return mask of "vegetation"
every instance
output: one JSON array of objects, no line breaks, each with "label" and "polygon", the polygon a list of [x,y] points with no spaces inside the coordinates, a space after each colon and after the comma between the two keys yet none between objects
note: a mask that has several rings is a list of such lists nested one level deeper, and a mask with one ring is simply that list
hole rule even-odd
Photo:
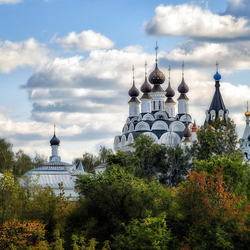
[{"label": "vegetation", "polygon": [[[191,148],[183,148],[179,146],[168,148],[162,145],[156,145],[151,138],[142,135],[137,138],[133,145],[135,151],[129,155],[119,151],[114,154],[102,146],[98,157],[85,153],[80,160],[90,173],[96,165],[105,162],[108,166],[105,172],[86,176],[78,176],[76,187],[80,194],[78,202],[70,202],[64,194],[61,184],[62,194],[57,197],[50,188],[40,189],[35,182],[31,185],[28,179],[24,179],[21,186],[18,179],[13,177],[23,173],[27,166],[34,166],[34,159],[30,161],[21,149],[15,156],[11,149],[11,144],[2,142],[4,147],[2,155],[6,156],[1,168],[3,174],[0,178],[0,249],[93,249],[108,250],[112,249],[123,250],[129,249],[158,250],[172,249],[177,250],[209,250],[248,249],[250,238],[250,192],[249,163],[242,160],[242,156],[237,150],[237,141],[235,137],[235,127],[231,121],[227,124],[223,124],[217,121],[213,126],[209,126],[207,130],[199,127],[198,140]],[[36,162],[43,161],[43,157],[37,157]],[[18,167],[13,170],[14,161]]]}]

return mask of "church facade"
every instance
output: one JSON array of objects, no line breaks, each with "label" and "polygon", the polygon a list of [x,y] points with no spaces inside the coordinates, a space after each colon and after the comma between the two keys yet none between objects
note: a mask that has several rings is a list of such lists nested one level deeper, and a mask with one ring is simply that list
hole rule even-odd
[{"label": "church facade", "polygon": [[[168,146],[173,146],[179,144],[184,145],[184,144],[188,145],[193,141],[197,139],[196,133],[197,129],[195,122],[192,122],[192,118],[189,112],[189,99],[187,95],[189,88],[184,79],[184,62],[182,66],[182,80],[178,88],[179,96],[177,100],[178,104],[172,99],[175,95],[175,91],[172,89],[170,81],[170,67],[169,71],[168,87],[164,90],[161,85],[165,82],[165,76],[163,72],[161,72],[158,66],[157,53],[158,46],[156,49],[156,53],[155,68],[147,78],[147,74],[146,63],[145,66],[145,81],[141,86],[139,91],[135,84],[134,75],[132,87],[128,93],[130,97],[129,103],[129,115],[123,127],[121,135],[117,135],[114,140],[114,150],[133,151],[131,145],[139,134],[144,134],[149,136],[154,139],[156,143]],[[141,90],[141,95],[140,102],[138,99]]]}]

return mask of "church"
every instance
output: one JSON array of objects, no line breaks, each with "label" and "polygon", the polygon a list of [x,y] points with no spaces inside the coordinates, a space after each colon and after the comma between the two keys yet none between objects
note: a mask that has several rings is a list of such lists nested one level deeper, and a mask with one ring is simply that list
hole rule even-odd
[{"label": "church", "polygon": [[[145,62],[145,81],[141,86],[139,91],[135,84],[133,68],[133,83],[131,88],[128,93],[130,100],[128,101],[129,109],[129,115],[123,127],[121,135],[117,135],[114,139],[114,148],[117,152],[119,150],[126,152],[133,151],[131,145],[137,137],[141,133],[149,136],[154,139],[156,143],[168,146],[181,145],[181,146],[188,145],[197,139],[197,125],[192,119],[191,115],[189,112],[189,99],[187,95],[189,88],[184,79],[184,62],[182,65],[182,80],[178,87],[177,91],[179,92],[177,101],[178,105],[174,100],[175,92],[171,86],[170,71],[170,66],[169,68],[168,87],[164,90],[161,85],[165,82],[165,76],[163,72],[161,72],[158,66],[157,51],[158,48],[156,44],[156,50],[155,69],[147,77],[147,65]],[[218,63],[216,63],[217,69],[215,76],[214,74],[215,86],[215,92],[210,107],[206,112],[204,127],[207,123],[210,124],[218,118],[222,119],[226,121],[229,113],[225,106],[219,89],[221,76],[218,72]],[[141,95],[140,102],[138,99],[141,90]]]},{"label": "church", "polygon": [[[60,141],[57,137],[54,130],[54,135],[50,141],[51,151],[51,155],[48,162],[46,162],[31,170],[26,173],[25,177],[29,179],[27,180],[36,184],[42,188],[49,186],[54,192],[58,196],[61,192],[60,185],[62,184],[64,192],[66,197],[70,197],[71,200],[74,200],[78,198],[78,194],[75,189],[75,181],[78,174],[85,175],[89,175],[84,170],[81,161],[80,162],[77,168],[76,168],[75,164],[71,164],[61,161],[61,157],[59,155],[59,151]],[[22,178],[21,182],[24,186],[24,181]]]}]

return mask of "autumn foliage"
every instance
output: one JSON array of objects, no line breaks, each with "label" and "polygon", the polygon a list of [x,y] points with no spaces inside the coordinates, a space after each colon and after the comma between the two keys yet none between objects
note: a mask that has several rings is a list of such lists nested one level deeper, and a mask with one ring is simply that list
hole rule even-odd
[{"label": "autumn foliage", "polygon": [[[247,201],[240,196],[235,196],[232,187],[228,187],[223,179],[223,169],[217,169],[212,176],[210,176],[204,172],[199,172],[194,171],[189,174],[188,181],[182,184],[179,189],[179,198],[185,217],[185,222],[189,225],[186,234],[183,238],[182,249],[201,249],[199,247],[203,246],[203,249],[233,249],[241,243],[246,242],[250,235],[250,230],[248,226],[248,217],[250,210],[250,205],[247,205]],[[237,242],[233,239],[237,237]]]}]

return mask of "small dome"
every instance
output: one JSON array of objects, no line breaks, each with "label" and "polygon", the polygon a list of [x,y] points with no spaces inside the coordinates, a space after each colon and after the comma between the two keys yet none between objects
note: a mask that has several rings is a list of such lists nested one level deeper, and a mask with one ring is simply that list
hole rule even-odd
[{"label": "small dome", "polygon": [[182,77],[182,81],[180,85],[178,87],[178,92],[182,94],[184,94],[188,92],[189,91],[189,87],[187,85],[184,80],[184,77]]},{"label": "small dome", "polygon": [[188,127],[187,126],[183,132],[184,137],[188,138],[189,137],[193,134],[192,133]]},{"label": "small dome", "polygon": [[250,117],[250,111],[249,113],[248,108],[246,112],[245,111],[245,116],[248,117]]},{"label": "small dome", "polygon": [[143,84],[144,85],[142,85],[140,90],[144,93],[150,93],[152,88],[151,89],[151,85],[150,85],[147,80],[147,76],[145,74],[145,80]]},{"label": "small dome", "polygon": [[149,82],[152,84],[160,84],[164,83],[165,79],[165,75],[158,69],[158,66],[156,62],[155,70],[152,72],[151,73],[149,76]]},{"label": "small dome", "polygon": [[166,90],[166,95],[164,96],[171,98],[175,95],[175,91],[171,88],[170,81],[168,87]]},{"label": "small dome", "polygon": [[214,80],[215,80],[217,81],[221,79],[221,76],[218,72],[218,70],[214,76]]},{"label": "small dome", "polygon": [[139,90],[135,87],[135,83],[133,80],[133,85],[131,89],[130,89],[128,93],[130,97],[135,97],[139,96]]},{"label": "small dome", "polygon": [[56,137],[55,133],[53,137],[50,141],[50,145],[53,146],[59,146],[60,142],[60,140]]}]

